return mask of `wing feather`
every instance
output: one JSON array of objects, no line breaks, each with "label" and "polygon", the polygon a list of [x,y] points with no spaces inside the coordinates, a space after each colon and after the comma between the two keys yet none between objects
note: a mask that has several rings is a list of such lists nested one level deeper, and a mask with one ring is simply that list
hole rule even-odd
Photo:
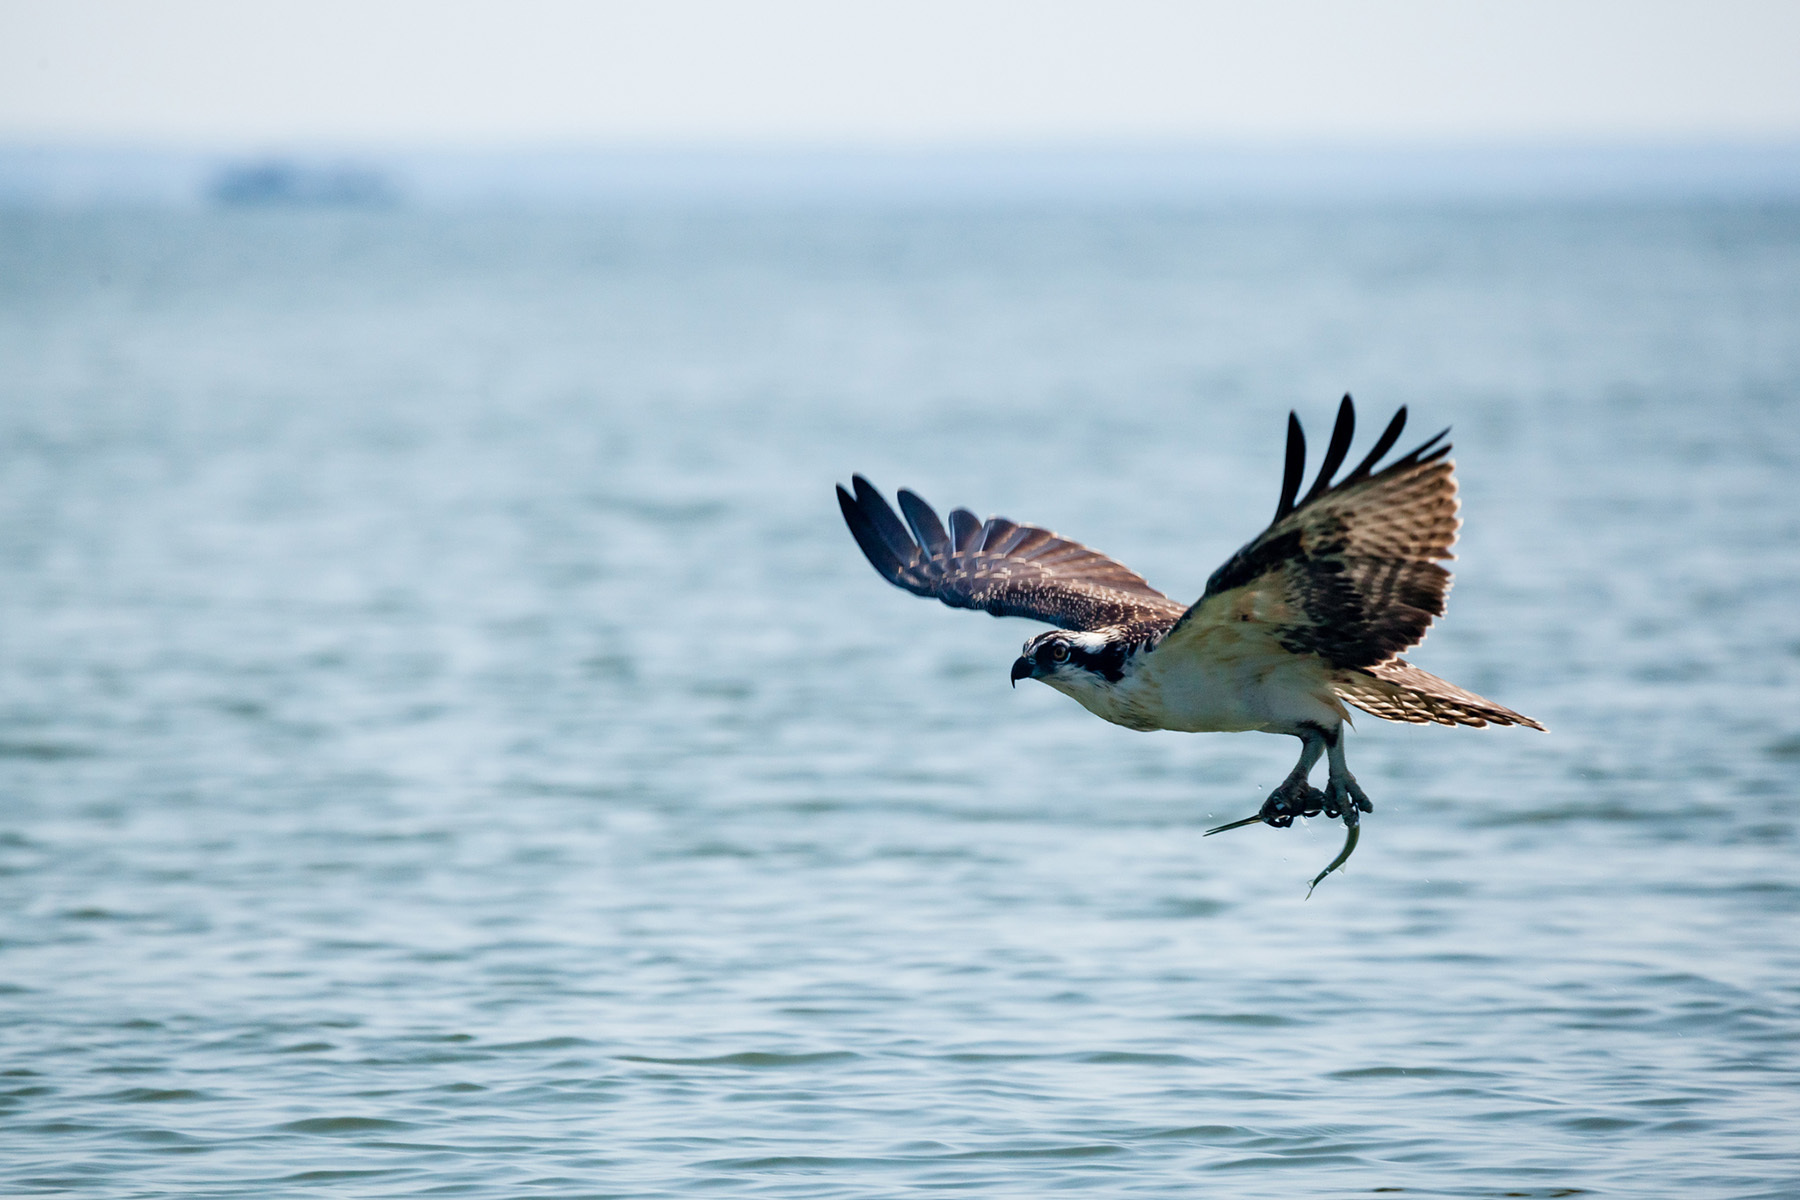
[{"label": "wing feather", "polygon": [[1403,405],[1396,413],[1373,447],[1365,457],[1342,483],[1346,485],[1356,482],[1370,475],[1374,466],[1396,443],[1405,426],[1407,414],[1407,409]]},{"label": "wing feather", "polygon": [[950,513],[950,529],[954,552],[958,554],[966,554],[977,547],[981,528],[981,524],[971,511],[964,508],[957,508]]},{"label": "wing feather", "polygon": [[987,553],[1003,557],[1003,552],[1000,548],[1003,543],[1010,538],[1017,528],[1016,524],[1004,518],[991,517],[983,526],[979,549]]},{"label": "wing feather", "polygon": [[876,494],[866,481],[852,480],[868,524],[893,557],[904,557],[914,543],[906,528],[885,501],[878,504],[868,504],[869,496]]},{"label": "wing feather", "polygon": [[1345,700],[1377,716],[1394,721],[1483,727],[1489,724],[1520,725],[1544,731],[1541,723],[1420,669],[1404,659],[1395,657],[1370,668],[1338,671],[1333,679],[1334,690]]},{"label": "wing feather", "polygon": [[949,552],[950,542],[948,534],[934,510],[916,494],[907,489],[902,489],[896,494],[899,505],[918,543],[929,555],[941,555]]},{"label": "wing feather", "polygon": [[1274,521],[1279,522],[1293,510],[1304,476],[1306,450],[1304,433],[1296,413],[1290,411],[1287,435],[1286,457],[1283,486]]},{"label": "wing feather", "polygon": [[1012,557],[1033,560],[1046,544],[1058,540],[1054,533],[1042,528],[1028,525],[1022,527],[1024,535],[1007,553]]},{"label": "wing feather", "polygon": [[1276,520],[1214,572],[1201,599],[1184,616],[1180,628],[1252,620],[1270,625],[1281,645],[1294,653],[1317,653],[1337,668],[1369,668],[1421,641],[1433,619],[1443,614],[1451,575],[1439,562],[1449,558],[1459,525],[1453,465],[1442,432],[1379,470],[1374,469],[1405,428],[1406,409],[1399,409],[1367,456],[1343,480],[1332,480],[1350,450],[1355,425],[1352,399],[1345,395],[1317,480],[1301,499],[1294,501],[1304,477],[1305,441],[1297,417],[1290,415],[1286,471]]},{"label": "wing feather", "polygon": [[1318,476],[1312,488],[1300,502],[1300,508],[1313,503],[1329,489],[1331,479],[1346,456],[1354,436],[1355,421],[1354,410],[1350,397],[1346,395],[1340,407],[1330,442]]},{"label": "wing feather", "polygon": [[897,493],[905,523],[871,484],[859,475],[853,477],[852,491],[837,487],[840,506],[849,529],[871,564],[886,580],[912,593],[936,598],[952,607],[984,610],[996,616],[1024,616],[1078,631],[1150,621],[1168,628],[1185,609],[1118,562],[1045,529],[996,517],[982,524],[965,508],[950,512],[948,532],[928,504],[908,489]]},{"label": "wing feather", "polygon": [[990,553],[1003,557],[1013,555],[1017,549],[1029,536],[1030,527],[1017,525],[1009,523],[1010,528],[1004,537],[989,539],[984,548]]}]

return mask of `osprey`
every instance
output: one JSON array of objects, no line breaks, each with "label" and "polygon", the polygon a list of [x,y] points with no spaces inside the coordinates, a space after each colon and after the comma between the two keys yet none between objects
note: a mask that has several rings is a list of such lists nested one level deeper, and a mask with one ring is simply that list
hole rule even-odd
[{"label": "osprey", "polygon": [[[1349,705],[1388,720],[1482,727],[1491,724],[1545,728],[1538,722],[1441,679],[1400,658],[1444,612],[1451,575],[1444,567],[1460,524],[1447,429],[1377,470],[1404,430],[1407,409],[1400,408],[1362,461],[1334,482],[1354,437],[1354,406],[1346,394],[1316,479],[1303,496],[1306,443],[1298,417],[1290,412],[1283,488],[1272,523],[1213,572],[1200,599],[1190,607],[1172,600],[1120,563],[1046,529],[997,517],[982,522],[965,508],[951,511],[947,528],[930,506],[909,489],[897,493],[903,521],[865,477],[853,476],[853,492],[836,487],[847,526],[871,564],[889,583],[950,606],[1044,621],[1058,627],[1029,639],[1011,669],[1011,679],[1039,679],[1108,721],[1139,731],[1258,731],[1296,736],[1302,744],[1297,764],[1254,816],[1207,831],[1211,834],[1259,822],[1285,829],[1299,816],[1341,817],[1347,828],[1344,848],[1312,881],[1314,886],[1347,861],[1359,838],[1360,815],[1374,809],[1346,765],[1343,740]],[[1325,789],[1310,785],[1309,773],[1322,755],[1329,759]]]}]

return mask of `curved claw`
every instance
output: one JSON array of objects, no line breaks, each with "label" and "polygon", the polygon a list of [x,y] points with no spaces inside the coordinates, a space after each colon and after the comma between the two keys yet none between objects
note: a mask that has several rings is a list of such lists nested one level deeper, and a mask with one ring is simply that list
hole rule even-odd
[{"label": "curved claw", "polygon": [[1259,814],[1209,829],[1203,836],[1211,836],[1218,833],[1262,822],[1264,818]]},{"label": "curved claw", "polygon": [[1312,892],[1321,881],[1334,871],[1342,867],[1355,850],[1360,837],[1360,823],[1347,820],[1347,836],[1342,850],[1312,881],[1309,885],[1307,896],[1308,900]]}]

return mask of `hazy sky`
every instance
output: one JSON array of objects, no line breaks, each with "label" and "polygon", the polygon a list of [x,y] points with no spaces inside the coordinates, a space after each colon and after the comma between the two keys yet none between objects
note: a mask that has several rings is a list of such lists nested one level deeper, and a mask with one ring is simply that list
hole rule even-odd
[{"label": "hazy sky", "polygon": [[846,143],[1258,139],[1663,138],[1800,136],[1800,0],[1505,0],[1239,0],[1233,3],[1034,0],[646,0],[634,4],[539,0],[492,3],[415,0],[0,0],[0,139],[154,140],[234,145],[306,142],[727,142]]}]

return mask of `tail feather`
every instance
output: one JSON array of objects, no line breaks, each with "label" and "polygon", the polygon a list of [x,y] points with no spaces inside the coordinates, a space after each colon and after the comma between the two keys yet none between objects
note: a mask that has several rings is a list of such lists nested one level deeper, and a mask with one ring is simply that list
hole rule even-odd
[{"label": "tail feather", "polygon": [[1483,727],[1489,724],[1520,725],[1544,731],[1544,725],[1474,693],[1461,689],[1397,657],[1366,668],[1339,671],[1333,678],[1333,687],[1342,699],[1378,717],[1397,721]]}]

